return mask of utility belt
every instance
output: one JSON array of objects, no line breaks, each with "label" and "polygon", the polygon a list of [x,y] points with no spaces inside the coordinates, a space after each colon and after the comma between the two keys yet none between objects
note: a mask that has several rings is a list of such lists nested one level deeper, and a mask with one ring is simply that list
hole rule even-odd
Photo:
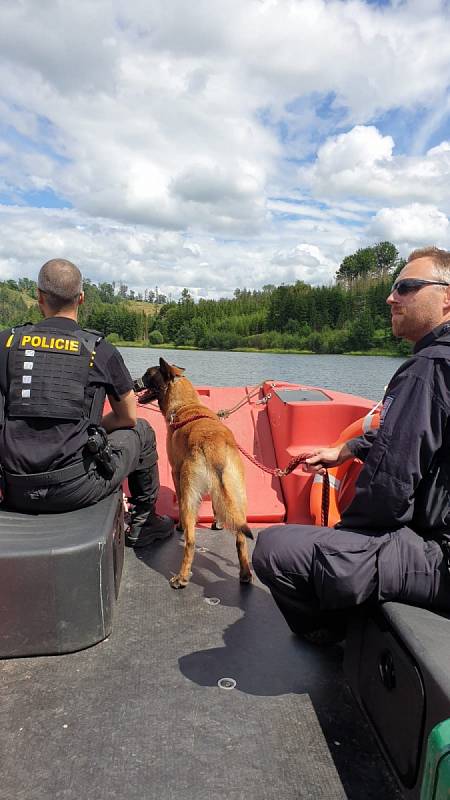
[{"label": "utility belt", "polygon": [[115,471],[115,465],[112,459],[112,450],[106,432],[102,427],[95,425],[88,425],[88,438],[84,451],[87,457],[86,461],[80,461],[60,469],[37,473],[27,474],[19,474],[9,473],[0,466],[0,488],[3,492],[8,486],[23,487],[32,486],[38,488],[48,487],[81,477],[93,472],[97,472],[107,479],[111,479]]},{"label": "utility belt", "polygon": [[0,469],[1,475],[0,479],[3,487],[8,486],[26,487],[30,485],[40,488],[49,486],[72,480],[92,472],[94,468],[86,468],[85,462],[78,462],[74,464],[60,469],[45,472],[28,474],[19,474],[9,473],[1,467]]}]

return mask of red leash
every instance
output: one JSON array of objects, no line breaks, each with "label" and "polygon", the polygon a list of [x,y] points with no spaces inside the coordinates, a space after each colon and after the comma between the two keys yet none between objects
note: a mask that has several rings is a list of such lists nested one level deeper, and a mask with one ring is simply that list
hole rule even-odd
[{"label": "red leash", "polygon": [[267,473],[280,477],[288,475],[301,463],[305,463],[305,456],[301,454],[292,458],[284,469],[267,467],[256,460],[251,454],[246,451],[237,443],[238,449],[254,464]]},{"label": "red leash", "polygon": [[[259,462],[248,452],[237,443],[236,442],[238,448],[243,455],[254,464],[262,470],[270,474],[280,477],[288,475],[301,463],[305,463],[305,456],[301,454],[292,458],[288,464],[284,469],[267,467]],[[169,423],[173,430],[177,430],[190,423],[202,419],[215,419],[207,415],[200,414],[202,415],[196,415],[187,419],[177,423],[173,422]]]},{"label": "red leash", "polygon": [[321,523],[322,527],[327,527],[328,525],[329,508],[330,498],[330,487],[329,474],[327,469],[323,476],[323,489],[321,509]]}]

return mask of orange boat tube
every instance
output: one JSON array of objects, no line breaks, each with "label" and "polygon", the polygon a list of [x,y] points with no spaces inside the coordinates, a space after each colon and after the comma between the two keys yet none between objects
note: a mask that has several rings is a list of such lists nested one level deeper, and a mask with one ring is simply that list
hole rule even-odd
[{"label": "orange boat tube", "polygon": [[[201,402],[217,413],[239,407],[223,420],[232,431],[238,444],[261,464],[272,469],[283,469],[301,452],[327,446],[339,440],[347,428],[357,422],[355,430],[359,430],[359,422],[373,407],[373,402],[365,398],[320,388],[267,380],[255,394],[255,387],[197,387]],[[310,494],[314,477],[299,466],[289,475],[280,477],[264,471],[243,456],[248,500],[247,522],[260,527],[285,522],[317,524],[315,509],[311,509]],[[157,441],[161,490],[158,497],[157,511],[178,520],[179,516],[177,500],[166,452],[166,424],[157,404],[138,405],[138,416],[147,419],[154,429]],[[201,504],[198,523],[200,527],[211,524],[214,518],[210,498],[206,497]]]}]

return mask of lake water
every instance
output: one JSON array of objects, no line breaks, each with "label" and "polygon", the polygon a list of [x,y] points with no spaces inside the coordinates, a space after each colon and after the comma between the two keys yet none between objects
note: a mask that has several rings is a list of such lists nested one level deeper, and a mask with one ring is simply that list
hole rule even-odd
[{"label": "lake water", "polygon": [[265,379],[271,379],[316,386],[357,394],[376,401],[381,399],[388,381],[404,359],[399,357],[327,355],[306,355],[177,350],[121,347],[120,351],[133,378],[141,376],[149,366],[158,365],[161,356],[170,362],[186,369],[186,376],[196,385],[231,386],[256,385]]}]

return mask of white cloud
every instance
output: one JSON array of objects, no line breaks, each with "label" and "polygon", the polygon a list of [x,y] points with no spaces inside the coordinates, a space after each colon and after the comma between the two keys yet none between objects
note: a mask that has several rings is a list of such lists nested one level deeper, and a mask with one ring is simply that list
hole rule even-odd
[{"label": "white cloud", "polygon": [[389,182],[389,174],[388,165],[391,160],[394,142],[391,136],[382,136],[375,127],[356,126],[349,132],[330,138],[319,148],[316,161],[312,168],[303,170],[300,174],[311,184],[314,194],[321,197],[374,195]]},{"label": "white cloud", "polygon": [[285,274],[287,279],[289,275],[291,283],[300,280],[315,285],[322,285],[330,282],[331,274],[335,271],[336,267],[333,261],[324,254],[319,247],[310,244],[302,243],[288,250],[281,250],[274,253],[272,259],[272,264],[283,267],[288,267]]},{"label": "white cloud", "polygon": [[300,176],[311,189],[314,195],[323,200],[352,197],[357,198],[369,208],[376,208],[379,202],[389,201],[401,204],[413,199],[421,203],[434,202],[450,212],[450,140],[428,150],[423,156],[393,155],[394,142],[391,136],[382,136],[375,126],[357,126],[348,132],[329,139],[319,148],[316,161],[311,167],[300,170]]},{"label": "white cloud", "polygon": [[[0,210],[0,252],[2,275],[35,274],[43,260],[59,252],[80,263],[92,279],[123,279],[131,286],[193,287],[197,294],[231,293],[237,285],[252,287],[298,279],[329,282],[344,255],[384,232],[406,236],[406,228],[446,238],[444,221],[450,212],[450,133],[438,146],[428,147],[429,137],[446,122],[450,61],[447,4],[437,0],[425,3],[410,0],[380,7],[357,0],[201,0],[191,5],[182,0],[102,0],[71,3],[22,1],[3,5],[0,11],[0,122],[1,196],[20,207]],[[401,145],[396,129],[389,130],[389,112],[414,114],[419,109],[421,122],[407,149]],[[49,211],[33,209],[29,194],[49,190],[74,208]],[[383,128],[376,118],[384,113]]]},{"label": "white cloud", "polygon": [[378,240],[388,240],[397,242],[403,250],[407,250],[425,244],[433,244],[445,248],[450,246],[450,225],[447,216],[434,206],[424,204],[414,203],[407,206],[396,208],[383,208],[378,211],[368,229],[368,235]]}]

